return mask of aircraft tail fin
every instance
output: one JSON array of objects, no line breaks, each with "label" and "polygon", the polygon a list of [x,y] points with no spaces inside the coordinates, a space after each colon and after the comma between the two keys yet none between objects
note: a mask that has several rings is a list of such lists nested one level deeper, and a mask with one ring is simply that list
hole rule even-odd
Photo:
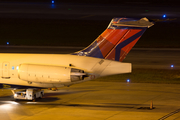
[{"label": "aircraft tail fin", "polygon": [[92,43],[87,47],[84,49],[77,52],[73,53],[73,55],[86,56],[94,57],[99,58],[113,60],[118,61],[122,61],[126,56],[139,39],[145,31],[148,28],[154,25],[153,22],[148,22],[150,21],[146,18],[142,18],[139,20],[132,18],[113,18],[110,23],[106,30]]}]

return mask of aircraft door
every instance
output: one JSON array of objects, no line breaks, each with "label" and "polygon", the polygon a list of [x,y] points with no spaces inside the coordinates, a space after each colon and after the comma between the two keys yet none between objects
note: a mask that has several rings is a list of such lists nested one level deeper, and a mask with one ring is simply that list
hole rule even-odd
[{"label": "aircraft door", "polygon": [[2,67],[2,78],[7,79],[11,78],[10,77],[10,68],[9,70],[10,66],[10,63],[8,62],[3,62]]}]

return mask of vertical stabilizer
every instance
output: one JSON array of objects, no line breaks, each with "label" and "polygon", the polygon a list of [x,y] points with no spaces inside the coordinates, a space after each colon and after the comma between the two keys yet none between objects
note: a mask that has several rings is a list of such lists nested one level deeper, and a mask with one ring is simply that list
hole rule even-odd
[{"label": "vertical stabilizer", "polygon": [[139,39],[145,31],[145,30],[155,24],[151,23],[153,22],[148,22],[150,21],[146,18],[137,19],[131,18],[113,18],[110,23],[106,30],[91,44],[86,48],[82,50],[75,53],[73,54],[76,55],[83,56],[87,56],[105,59],[113,60],[118,61],[122,61],[126,56]]}]

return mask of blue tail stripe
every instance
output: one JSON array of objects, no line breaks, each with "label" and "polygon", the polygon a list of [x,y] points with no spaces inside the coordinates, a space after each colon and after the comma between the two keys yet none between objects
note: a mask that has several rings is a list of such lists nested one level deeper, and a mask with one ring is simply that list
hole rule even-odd
[{"label": "blue tail stripe", "polygon": [[118,61],[119,61],[121,49],[133,41],[139,37],[144,33],[147,28],[140,28],[143,30],[134,35],[129,38],[121,43],[117,45],[116,49],[116,53],[115,60]]},{"label": "blue tail stripe", "polygon": [[87,56],[99,58],[104,58],[100,49],[98,45],[95,49],[96,50],[91,51],[91,53],[87,55]]},{"label": "blue tail stripe", "polygon": [[90,51],[97,46],[97,41],[94,41],[92,44],[83,50],[81,51],[84,52],[89,52]]}]

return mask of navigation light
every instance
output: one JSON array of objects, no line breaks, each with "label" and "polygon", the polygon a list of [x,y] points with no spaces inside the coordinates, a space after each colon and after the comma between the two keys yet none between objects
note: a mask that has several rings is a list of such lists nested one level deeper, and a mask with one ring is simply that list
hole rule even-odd
[{"label": "navigation light", "polygon": [[171,68],[174,68],[174,65],[171,65]]}]

